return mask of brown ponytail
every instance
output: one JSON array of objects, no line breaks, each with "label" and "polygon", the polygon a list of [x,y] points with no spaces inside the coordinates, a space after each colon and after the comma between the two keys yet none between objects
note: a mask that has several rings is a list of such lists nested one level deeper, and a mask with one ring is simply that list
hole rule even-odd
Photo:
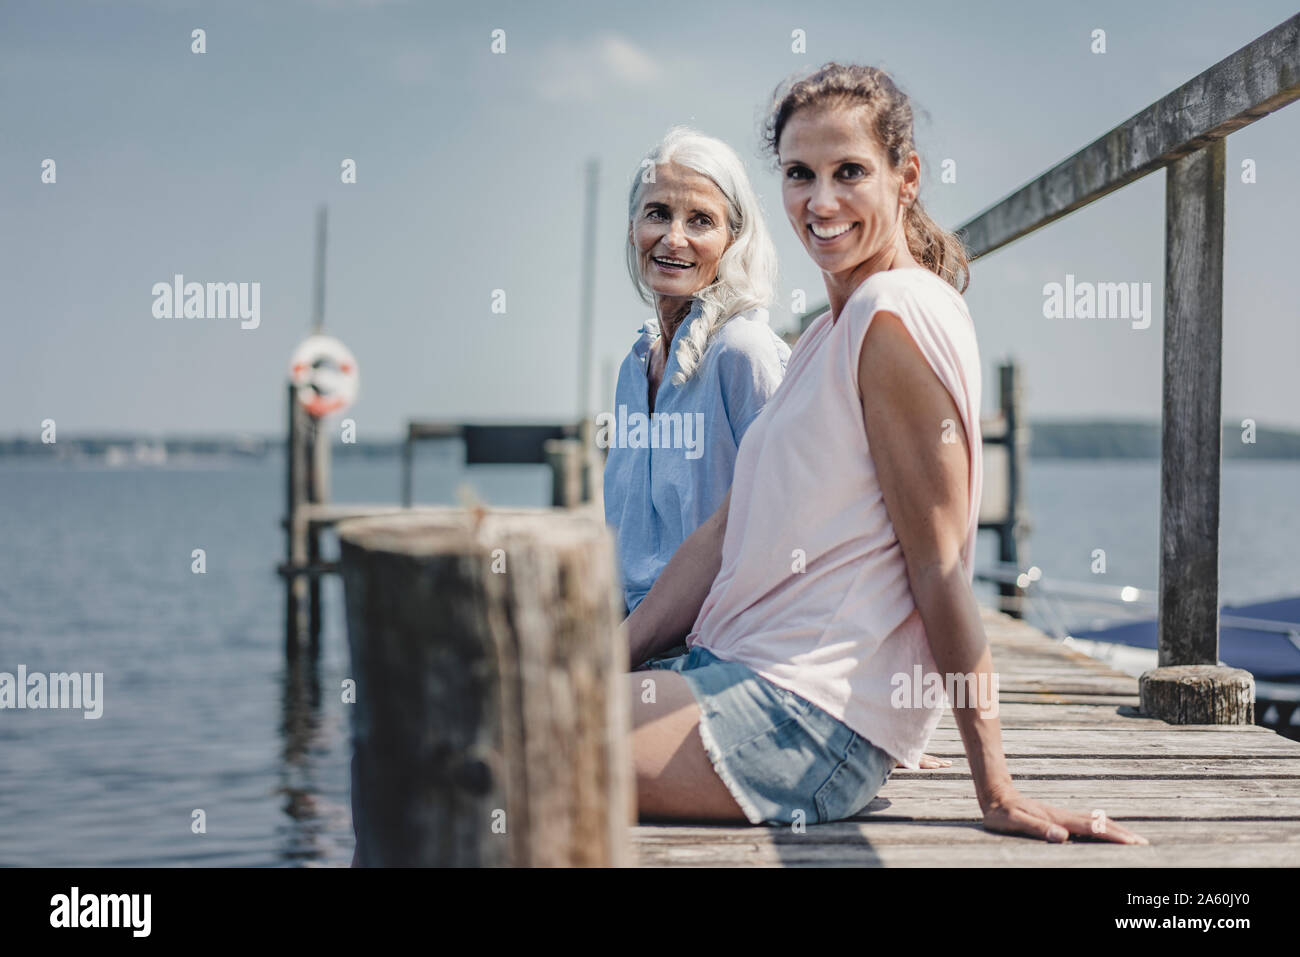
[{"label": "brown ponytail", "polygon": [[[809,106],[865,106],[868,110],[868,123],[896,171],[915,151],[912,108],[908,98],[884,71],[874,67],[842,64],[831,62],[807,77],[787,81],[777,88],[764,130],[765,145],[772,155],[777,157],[780,137],[791,116]],[[925,211],[918,198],[907,209],[904,216],[905,235],[909,250],[914,258],[964,294],[969,285],[969,260],[961,241],[951,232],[938,225]]]}]

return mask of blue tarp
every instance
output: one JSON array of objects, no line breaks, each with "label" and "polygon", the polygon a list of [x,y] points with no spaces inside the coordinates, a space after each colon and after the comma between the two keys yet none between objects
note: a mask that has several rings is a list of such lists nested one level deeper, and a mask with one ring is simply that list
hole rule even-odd
[{"label": "blue tarp", "polygon": [[[1219,658],[1227,665],[1248,670],[1259,681],[1282,682],[1300,682],[1300,651],[1284,633],[1220,625]],[[1078,638],[1123,644],[1135,647],[1155,649],[1157,645],[1157,626],[1155,620],[1126,623],[1099,630],[1072,632]],[[1222,615],[1262,619],[1278,622],[1295,623],[1300,631],[1300,596],[1247,605],[1224,605]]]}]

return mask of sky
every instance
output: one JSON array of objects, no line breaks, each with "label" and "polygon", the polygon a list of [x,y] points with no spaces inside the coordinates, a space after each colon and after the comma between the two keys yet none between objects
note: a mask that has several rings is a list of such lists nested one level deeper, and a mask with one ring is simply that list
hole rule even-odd
[{"label": "sky", "polygon": [[[771,321],[780,332],[792,326],[791,297],[824,300],[822,281],[785,218],[773,163],[760,153],[759,129],[774,87],[786,76],[833,59],[882,66],[913,99],[923,171],[921,199],[938,223],[952,229],[1296,12],[1292,3],[1099,2],[1083,4],[791,2],[385,2],[381,0],[263,0],[85,3],[2,0],[0,25],[0,436],[36,436],[49,418],[61,434],[282,435],[290,355],[309,331],[315,206],[330,208],[325,330],[349,346],[360,368],[360,394],[349,412],[361,441],[396,437],[409,419],[561,421],[579,414],[579,316],[584,164],[600,162],[591,412],[611,406],[613,374],[651,310],[635,296],[623,263],[628,185],[642,158],[670,126],[684,123],[730,142],[747,162],[780,254],[781,282]],[[1160,418],[1165,172],[1159,171],[975,263],[966,299],[976,325],[984,370],[986,410],[996,402],[996,364],[1012,355],[1021,363],[1030,419]],[[1223,398],[1224,419],[1300,429],[1300,309],[1294,289],[1300,106],[1288,106],[1227,139]],[[1043,287],[1069,275],[1081,282],[1151,282],[1153,321],[1143,330],[1122,319],[1045,318]],[[153,287],[180,274],[188,281],[259,283],[260,323],[253,329],[236,319],[158,318]],[[193,30],[205,30],[206,53],[192,53]],[[1241,183],[1243,161],[1253,160],[1257,181]],[[356,183],[341,182],[344,161],[355,162]],[[1105,30],[1106,52],[1092,52],[1095,29]],[[948,159],[957,181],[939,176]],[[51,158],[56,181],[41,181]]]}]

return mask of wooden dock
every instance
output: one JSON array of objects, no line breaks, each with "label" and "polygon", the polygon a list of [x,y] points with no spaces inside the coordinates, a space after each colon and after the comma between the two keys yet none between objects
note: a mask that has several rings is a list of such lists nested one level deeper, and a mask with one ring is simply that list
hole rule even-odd
[{"label": "wooden dock", "polygon": [[1073,810],[1104,813],[1148,838],[1149,846],[1124,846],[1076,839],[1064,845],[985,832],[954,717],[948,710],[928,745],[928,753],[953,760],[952,767],[934,770],[897,769],[865,811],[851,821],[808,826],[802,834],[785,827],[681,826],[642,825],[633,829],[632,842],[640,866],[1099,866],[1190,866],[1245,867],[1294,866],[1300,861],[1300,744],[1256,725],[1174,725],[1138,714],[1138,681],[1065,646],[1019,620],[985,608],[984,621],[1000,680],[1000,716],[1009,769],[1023,794]]}]

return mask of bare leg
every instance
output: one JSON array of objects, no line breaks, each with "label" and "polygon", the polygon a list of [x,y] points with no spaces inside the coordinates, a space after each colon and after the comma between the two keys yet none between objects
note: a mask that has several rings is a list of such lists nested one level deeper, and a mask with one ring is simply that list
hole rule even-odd
[{"label": "bare leg", "polygon": [[642,818],[749,822],[713,768],[699,735],[699,707],[685,679],[677,673],[665,669],[628,673],[633,726],[632,741],[639,814]]}]

